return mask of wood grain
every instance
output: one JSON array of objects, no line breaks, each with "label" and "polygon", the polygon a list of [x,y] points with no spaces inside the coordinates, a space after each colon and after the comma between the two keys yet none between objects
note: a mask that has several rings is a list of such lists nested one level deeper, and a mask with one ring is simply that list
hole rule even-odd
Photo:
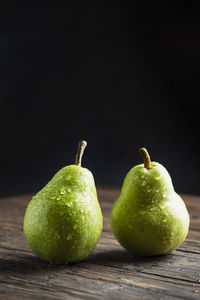
[{"label": "wood grain", "polygon": [[181,247],[169,255],[149,258],[141,257],[134,257],[122,248],[115,239],[110,229],[109,220],[109,216],[112,205],[120,191],[116,189],[98,189],[98,194],[104,217],[104,230],[97,246],[87,259],[81,262],[65,265],[53,265],[43,261],[36,257],[28,246],[23,233],[23,218],[26,207],[31,198],[31,195],[25,195],[14,197],[0,199],[0,299],[14,299],[42,299],[145,299],[200,299],[200,197],[185,195],[183,197],[190,213],[191,220],[190,231],[186,240]]}]

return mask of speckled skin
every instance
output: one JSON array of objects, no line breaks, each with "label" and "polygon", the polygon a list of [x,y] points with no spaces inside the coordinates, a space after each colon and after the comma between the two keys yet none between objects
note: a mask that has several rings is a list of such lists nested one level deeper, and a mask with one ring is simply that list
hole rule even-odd
[{"label": "speckled skin", "polygon": [[78,261],[83,259],[88,256],[95,246],[102,232],[103,220],[101,211],[98,200],[94,181],[92,173],[88,169],[75,165],[70,165],[61,169],[44,188],[33,197],[27,208],[24,219],[24,232],[28,242],[34,253],[41,258],[50,262],[57,263],[64,263]]},{"label": "speckled skin", "polygon": [[174,190],[171,179],[166,169],[160,163],[151,162],[152,169],[147,170],[143,164],[136,166],[130,170],[125,178],[120,196],[114,203],[111,213],[111,227],[115,236],[121,245],[129,251],[136,255],[149,256],[167,254],[171,252],[179,246],[183,242],[187,235],[189,227],[189,216],[185,205],[182,199]]}]

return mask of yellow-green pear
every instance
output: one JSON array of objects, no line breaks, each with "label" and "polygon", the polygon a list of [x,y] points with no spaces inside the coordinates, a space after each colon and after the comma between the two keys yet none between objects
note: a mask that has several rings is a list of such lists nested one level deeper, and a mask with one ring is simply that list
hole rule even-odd
[{"label": "yellow-green pear", "polygon": [[47,261],[55,263],[62,263],[73,262],[82,260],[88,256],[95,246],[102,232],[103,219],[99,203],[97,198],[97,194],[94,179],[92,174],[88,169],[81,167],[81,161],[83,152],[86,145],[86,141],[80,141],[75,164],[67,166],[58,171],[48,184],[32,198],[26,210],[24,221],[24,232],[27,240],[34,253],[41,258]]},{"label": "yellow-green pear", "polygon": [[151,162],[148,152],[144,147],[139,150],[144,159],[144,164],[137,165],[131,169],[125,177],[121,192],[118,198],[113,205],[111,213],[111,228],[116,238],[123,247],[135,255],[150,256],[166,254],[170,253],[182,244],[188,234],[189,224],[189,215],[185,205],[182,199],[175,191],[170,176],[165,167],[157,162]]}]

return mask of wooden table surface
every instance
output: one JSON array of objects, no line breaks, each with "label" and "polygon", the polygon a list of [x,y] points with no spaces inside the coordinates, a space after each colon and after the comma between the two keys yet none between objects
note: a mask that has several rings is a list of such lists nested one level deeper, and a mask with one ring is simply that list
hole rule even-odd
[{"label": "wooden table surface", "polygon": [[53,265],[43,261],[36,257],[28,246],[23,233],[23,219],[26,207],[31,198],[31,195],[26,195],[0,199],[0,300],[13,299],[41,299],[149,299],[200,299],[200,197],[194,196],[183,196],[191,217],[190,231],[186,240],[181,247],[169,255],[156,257],[135,257],[130,254],[120,246],[112,234],[109,223],[109,215],[113,202],[119,194],[119,190],[115,189],[98,189],[99,200],[101,205],[104,217],[104,230],[97,246],[87,259],[81,262],[65,265]]}]

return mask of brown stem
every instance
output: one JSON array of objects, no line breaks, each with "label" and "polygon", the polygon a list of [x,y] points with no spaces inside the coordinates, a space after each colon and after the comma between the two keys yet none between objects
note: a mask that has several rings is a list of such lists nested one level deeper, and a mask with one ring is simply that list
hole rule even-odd
[{"label": "brown stem", "polygon": [[81,166],[81,163],[84,150],[86,148],[87,144],[87,142],[83,140],[78,143],[78,148],[75,160],[75,164],[78,166]]},{"label": "brown stem", "polygon": [[147,150],[145,149],[147,148],[140,148],[139,151],[144,160],[144,167],[149,170],[150,168],[151,170],[151,162],[150,157]]}]

